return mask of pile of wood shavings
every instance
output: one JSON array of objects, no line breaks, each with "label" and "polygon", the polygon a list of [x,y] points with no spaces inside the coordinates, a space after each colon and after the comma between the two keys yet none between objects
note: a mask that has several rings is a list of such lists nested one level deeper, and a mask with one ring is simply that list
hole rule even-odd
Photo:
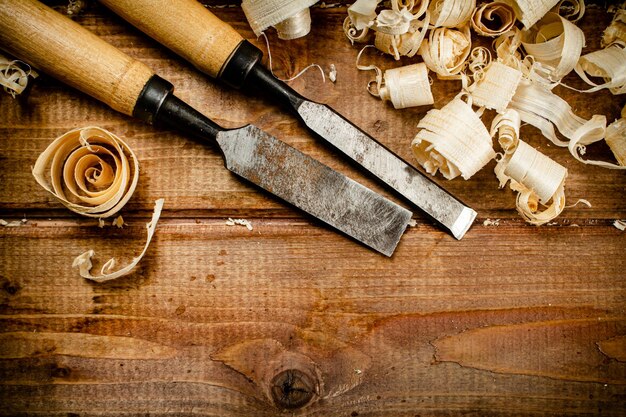
[{"label": "pile of wood shavings", "polygon": [[[564,186],[568,170],[528,145],[519,137],[519,125],[524,124],[534,126],[555,145],[566,148],[580,162],[612,169],[625,169],[626,118],[608,125],[605,115],[596,115],[587,120],[577,116],[567,102],[552,92],[565,76],[575,70],[590,87],[585,93],[608,89],[614,94],[626,94],[626,2],[613,10],[614,20],[604,33],[602,49],[582,56],[585,36],[575,23],[585,14],[584,0],[501,0],[476,4],[476,0],[358,0],[350,6],[343,26],[344,32],[351,43],[367,43],[395,59],[421,57],[427,67],[440,79],[461,81],[461,92],[453,101],[465,96],[466,107],[459,104],[431,110],[420,123],[412,148],[419,164],[433,175],[440,171],[448,180],[459,176],[468,179],[495,158],[498,162],[496,172],[502,188],[508,181],[517,194],[517,209],[527,222],[537,225],[545,224],[559,215],[565,207]],[[357,56],[357,69],[376,71],[376,79],[367,86],[371,94],[384,99],[384,95],[372,93],[371,86],[376,83],[377,91],[386,90],[386,96],[414,94],[415,98],[403,97],[403,103],[416,106],[429,105],[420,96],[431,93],[423,88],[411,88],[417,77],[409,70],[415,63],[392,70],[407,68],[405,79],[391,79],[379,67],[359,64],[366,45]],[[478,136],[466,132],[476,131],[485,110],[493,110],[499,115],[491,126],[487,149],[475,145]],[[584,159],[586,146],[604,139],[615,155],[617,163]],[[471,33],[494,39],[492,50],[482,47],[472,48]],[[604,78],[604,84],[594,84],[587,76]],[[493,138],[502,148],[498,153],[493,149]],[[450,130],[452,123],[462,128]]]},{"label": "pile of wood shavings", "polygon": [[[139,177],[139,165],[136,155],[127,143],[113,133],[101,128],[92,126],[70,130],[53,141],[39,156],[33,168],[33,175],[36,181],[57,200],[69,209],[76,213],[87,217],[98,218],[98,225],[101,229],[105,224],[104,219],[112,216],[124,207],[136,189]],[[105,282],[130,274],[145,254],[152,239],[164,202],[162,198],[155,202],[152,220],[146,225],[148,237],[142,252],[129,265],[114,271],[116,263],[113,258],[104,264],[99,275],[91,275],[91,259],[96,253],[91,249],[78,256],[73,263],[73,267],[78,268],[81,277],[98,282]],[[111,223],[121,229],[125,223],[122,216],[118,215]],[[3,221],[0,225],[17,226],[14,222],[8,223]]]}]

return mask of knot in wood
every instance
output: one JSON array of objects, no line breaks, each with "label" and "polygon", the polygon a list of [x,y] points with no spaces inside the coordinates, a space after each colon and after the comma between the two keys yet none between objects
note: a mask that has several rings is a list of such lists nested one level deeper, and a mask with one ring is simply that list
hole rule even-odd
[{"label": "knot in wood", "polygon": [[301,371],[296,369],[288,369],[279,373],[272,379],[271,386],[271,392],[273,400],[277,407],[284,409],[295,409],[300,408],[308,404],[317,394],[317,384],[313,378]]}]

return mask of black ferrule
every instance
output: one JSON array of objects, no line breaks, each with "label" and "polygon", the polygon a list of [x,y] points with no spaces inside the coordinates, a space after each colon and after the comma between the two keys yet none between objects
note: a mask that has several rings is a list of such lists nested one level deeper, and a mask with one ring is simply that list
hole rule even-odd
[{"label": "black ferrule", "polygon": [[232,87],[236,88],[240,88],[243,86],[248,75],[254,66],[261,61],[262,55],[262,51],[244,39],[233,52],[218,76],[218,79]]},{"label": "black ferrule", "polygon": [[294,109],[305,99],[282,81],[278,79],[268,70],[261,64],[262,52],[248,41],[243,41],[235,50],[217,78],[230,86],[240,88],[246,91],[254,91],[271,96],[271,98],[275,99],[288,105]]},{"label": "black ferrule", "polygon": [[183,101],[176,97],[173,93],[173,85],[155,74],[144,87],[138,99],[133,112],[133,115],[150,124],[162,125],[172,128],[199,139],[205,140],[208,138],[215,139],[218,133],[224,129]]},{"label": "black ferrule", "polygon": [[144,86],[138,98],[133,111],[133,116],[136,117],[149,124],[154,124],[156,116],[166,97],[172,93],[174,88],[170,82],[162,78],[157,75],[153,75]]}]

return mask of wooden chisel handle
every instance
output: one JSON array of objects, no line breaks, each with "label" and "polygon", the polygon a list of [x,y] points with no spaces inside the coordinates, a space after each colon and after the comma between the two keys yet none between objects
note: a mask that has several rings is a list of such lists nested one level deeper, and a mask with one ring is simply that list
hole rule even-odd
[{"label": "wooden chisel handle", "polygon": [[243,42],[242,36],[229,25],[218,18],[196,0],[99,0],[105,5],[133,25],[190,62],[200,70],[212,77],[217,78],[237,47]]},{"label": "wooden chisel handle", "polygon": [[155,74],[147,66],[125,54],[76,23],[35,0],[0,0],[0,47],[14,56],[105,103],[114,109],[128,115],[132,115],[138,98],[147,82]]}]

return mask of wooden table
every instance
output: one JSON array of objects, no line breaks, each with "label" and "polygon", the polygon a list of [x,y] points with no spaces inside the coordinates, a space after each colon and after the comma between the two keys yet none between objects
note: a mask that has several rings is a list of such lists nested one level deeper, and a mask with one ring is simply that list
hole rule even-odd
[{"label": "wooden table", "polygon": [[[40,78],[26,97],[0,96],[0,219],[28,221],[20,227],[0,227],[0,415],[109,416],[170,415],[271,416],[291,406],[290,414],[319,416],[586,415],[626,415],[626,240],[612,221],[626,218],[625,173],[583,165],[528,126],[522,128],[523,139],[569,169],[566,189],[569,204],[583,197],[593,205],[571,207],[547,227],[528,226],[515,211],[515,193],[498,189],[492,162],[470,180],[437,181],[480,213],[474,227],[458,242],[416,212],[417,226],[407,229],[392,259],[375,253],[240,180],[225,169],[219,153],[173,132],[142,125],[47,77]],[[306,38],[284,42],[268,31],[277,75],[292,75],[310,63],[337,66],[337,83],[324,82],[314,69],[291,83],[296,90],[317,101],[329,104],[404,158],[414,162],[409,144],[429,107],[398,110],[369,96],[364,87],[374,74],[354,69],[358,47],[352,47],[340,30],[347,9],[343,6],[313,9],[313,30]],[[392,195],[337,154],[313,139],[296,119],[265,100],[221,87],[96,3],[90,5],[74,19],[174,83],[179,96],[227,128],[252,123],[310,155],[395,200]],[[34,182],[30,169],[39,153],[56,137],[74,127],[100,125],[124,138],[137,153],[141,168],[138,190],[122,212],[128,226],[99,228],[97,220],[80,217],[64,208]],[[140,252],[155,199],[164,198],[166,207],[146,256],[130,276],[101,285],[82,279],[71,265],[74,257],[92,247],[100,264],[113,256],[123,264]],[[584,95],[558,86],[556,93],[567,99],[581,118],[603,113],[611,121],[617,118],[625,100],[606,91]],[[600,7],[590,7],[582,22],[589,52],[599,47],[599,36],[611,17]],[[211,9],[259,46],[238,6]],[[443,107],[460,89],[460,82],[433,80],[435,108]],[[387,69],[401,64],[370,52],[366,59]],[[254,230],[224,224],[229,217],[249,219]],[[591,154],[609,160],[613,157],[600,143]],[[572,87],[585,88],[575,74],[565,79]]]}]

